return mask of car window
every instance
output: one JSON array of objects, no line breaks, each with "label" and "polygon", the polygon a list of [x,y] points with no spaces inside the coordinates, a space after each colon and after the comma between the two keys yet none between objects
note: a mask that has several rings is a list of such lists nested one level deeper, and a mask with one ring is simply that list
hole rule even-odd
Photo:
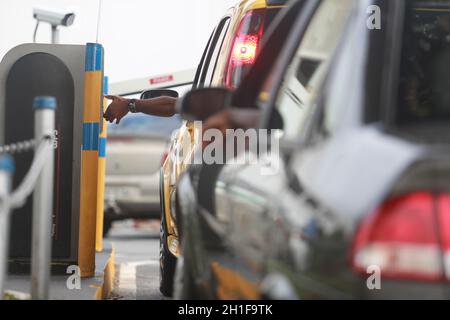
[{"label": "car window", "polygon": [[202,87],[210,85],[213,73],[216,65],[216,61],[220,52],[225,35],[228,30],[229,22],[230,18],[226,16],[219,24],[215,30],[211,40],[205,57],[203,66],[201,67],[201,71],[198,82],[197,87]]},{"label": "car window", "polygon": [[389,17],[393,12],[389,4],[381,0],[376,2],[386,18],[380,21],[380,29],[367,29],[367,2],[357,2],[352,18],[345,31],[345,35],[339,45],[339,51],[333,58],[332,69],[327,77],[320,99],[317,121],[314,125],[312,139],[320,139],[328,137],[334,134],[343,126],[347,125],[351,122],[356,123],[379,123],[381,114],[380,107],[388,94],[383,91],[384,87],[379,85],[384,81],[388,56],[386,52],[388,45],[387,35],[392,32],[392,26],[388,22],[394,20]]},{"label": "car window", "polygon": [[311,107],[314,103],[317,96],[317,92],[320,88],[327,73],[330,65],[330,61],[334,53],[345,28],[347,18],[354,0],[328,0],[322,2],[312,18],[300,43],[297,51],[289,67],[278,97],[276,101],[276,106],[281,116],[283,123],[283,130],[282,134],[283,138],[291,140],[297,139],[299,134],[304,127],[311,114]]},{"label": "car window", "polygon": [[449,1],[412,1],[407,3],[401,55],[401,64],[396,117],[395,121],[399,124],[425,124],[431,122],[450,120],[450,79],[449,75],[450,65],[450,14]]},{"label": "car window", "polygon": [[202,70],[205,64],[206,57],[214,35],[215,31],[215,29],[214,29],[210,36],[210,37],[204,50],[199,64],[197,68],[192,88],[194,89],[198,87],[200,84],[200,77],[202,73]]}]

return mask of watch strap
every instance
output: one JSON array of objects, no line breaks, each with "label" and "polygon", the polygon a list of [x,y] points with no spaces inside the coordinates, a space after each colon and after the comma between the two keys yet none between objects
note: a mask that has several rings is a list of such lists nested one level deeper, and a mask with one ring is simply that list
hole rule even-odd
[{"label": "watch strap", "polygon": [[136,106],[136,99],[130,99],[128,104],[128,108],[131,113],[137,113]]}]

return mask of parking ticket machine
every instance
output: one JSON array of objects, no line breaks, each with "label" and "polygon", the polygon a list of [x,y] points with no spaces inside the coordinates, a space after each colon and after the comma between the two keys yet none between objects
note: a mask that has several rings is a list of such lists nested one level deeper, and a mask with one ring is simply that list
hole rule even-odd
[{"label": "parking ticket machine", "polygon": [[[33,114],[31,107],[34,96],[56,96],[58,106],[55,119],[56,137],[54,189],[47,192],[54,192],[52,238],[53,236],[52,257],[52,268],[54,272],[65,273],[68,265],[79,265],[83,276],[93,276],[95,267],[95,213],[97,202],[97,175],[98,142],[103,109],[103,48],[100,44],[71,45],[23,44],[10,50],[0,62],[0,145],[31,139],[34,131]],[[15,210],[12,214],[12,224],[10,232],[10,272],[29,272],[31,252],[31,237],[32,197],[29,197],[23,207]],[[13,181],[13,188],[17,187],[24,177],[29,168],[33,158],[33,151],[14,155],[16,170]],[[92,208],[94,199],[96,205]]]}]

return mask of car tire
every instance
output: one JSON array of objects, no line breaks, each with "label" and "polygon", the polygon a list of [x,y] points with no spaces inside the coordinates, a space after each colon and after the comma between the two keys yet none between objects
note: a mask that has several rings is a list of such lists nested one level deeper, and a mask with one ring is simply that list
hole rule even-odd
[{"label": "car tire", "polygon": [[160,186],[160,201],[161,213],[160,236],[160,291],[164,296],[169,297],[173,297],[173,290],[175,271],[177,259],[169,250],[167,244],[167,225],[165,217],[164,198],[162,175],[163,176],[161,171]]},{"label": "car tire", "polygon": [[164,216],[161,221],[160,232],[160,291],[164,296],[168,297],[172,297],[173,293],[173,286],[174,280],[175,270],[177,259],[169,250],[167,246],[167,237],[166,232],[165,221]]},{"label": "car tire", "polygon": [[112,227],[113,222],[114,222],[113,220],[108,218],[105,215],[103,223],[103,237],[106,237],[110,231]]}]

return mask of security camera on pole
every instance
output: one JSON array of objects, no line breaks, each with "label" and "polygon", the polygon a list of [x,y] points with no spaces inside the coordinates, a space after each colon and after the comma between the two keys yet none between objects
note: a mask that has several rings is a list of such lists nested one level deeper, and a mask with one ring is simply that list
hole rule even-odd
[{"label": "security camera on pole", "polygon": [[40,22],[45,22],[51,24],[52,36],[52,44],[59,44],[59,31],[58,26],[70,26],[73,24],[75,17],[75,13],[64,13],[55,11],[51,11],[42,9],[37,9],[37,8],[33,10],[33,16],[37,21],[36,27],[34,32],[33,41],[36,42],[36,36],[38,28]]}]

